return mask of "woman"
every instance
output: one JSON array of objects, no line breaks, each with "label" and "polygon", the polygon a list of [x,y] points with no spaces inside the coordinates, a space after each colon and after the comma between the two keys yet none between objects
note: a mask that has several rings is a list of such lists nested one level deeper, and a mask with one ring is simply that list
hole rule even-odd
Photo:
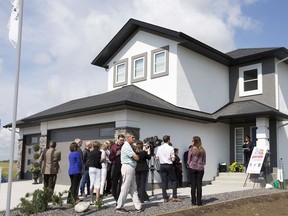
[{"label": "woman", "polygon": [[70,145],[69,164],[69,168],[68,173],[70,178],[71,184],[69,191],[68,197],[67,199],[67,203],[72,204],[76,204],[80,202],[79,198],[78,197],[78,189],[80,184],[82,173],[82,161],[80,153],[77,150],[77,144],[76,142],[72,142]]},{"label": "woman", "polygon": [[246,135],[244,139],[244,142],[242,146],[243,150],[244,158],[244,164],[246,171],[247,169],[247,167],[249,163],[250,159],[254,146],[249,135]]},{"label": "woman", "polygon": [[[191,177],[191,199],[192,205],[196,205],[201,206],[202,204],[202,181],[204,174],[204,167],[206,164],[206,154],[205,150],[202,146],[201,140],[199,136],[194,136],[192,140],[192,148],[189,149],[188,156],[188,162],[189,170]],[[197,199],[196,196],[196,188],[197,190]]]},{"label": "woman", "polygon": [[139,161],[138,159],[135,171],[138,196],[141,203],[144,203],[144,201],[149,201],[149,196],[147,195],[146,188],[146,182],[148,174],[149,168],[147,163],[148,162],[146,161],[151,159],[151,151],[149,145],[146,145],[144,149],[143,147],[143,143],[142,141],[138,141],[136,144],[135,149],[136,154],[139,156]]},{"label": "woman", "polygon": [[105,185],[106,183],[107,171],[108,160],[110,160],[107,158],[110,156],[106,154],[108,154],[107,152],[110,144],[109,141],[106,141],[102,144],[101,149],[101,162],[102,160],[101,167],[102,165],[101,172],[101,183],[100,192],[100,196],[103,196],[104,192]]},{"label": "woman", "polygon": [[101,167],[102,169],[101,160],[101,151],[99,150],[100,146],[100,143],[97,141],[92,141],[93,150],[90,153],[89,169],[90,185],[90,204],[92,204],[94,203],[93,194],[95,188],[96,190],[96,201],[98,201],[100,196],[101,178]]}]

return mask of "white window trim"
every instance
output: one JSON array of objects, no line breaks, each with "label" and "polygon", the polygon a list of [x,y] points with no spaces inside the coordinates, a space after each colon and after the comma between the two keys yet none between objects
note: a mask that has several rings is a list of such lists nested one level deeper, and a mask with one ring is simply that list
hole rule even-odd
[{"label": "white window trim", "polygon": [[[164,76],[169,75],[169,46],[167,46],[154,50],[151,51],[151,59],[152,57],[151,64],[151,78],[155,78]],[[165,52],[165,70],[162,72],[154,73],[155,69],[155,55],[161,52]]]},{"label": "white window trim", "polygon": [[[251,65],[247,66],[241,67],[239,69],[239,97],[241,97],[253,95],[262,94],[263,92],[262,72],[262,64],[260,63]],[[245,91],[244,90],[244,72],[250,70],[254,70],[252,69],[257,69],[257,80],[258,88],[257,90]]]},{"label": "white window trim", "polygon": [[[136,82],[143,81],[147,79],[147,53],[142,53],[144,54],[140,54],[136,56],[134,56],[132,57],[131,76],[131,82]],[[135,69],[135,61],[140,60],[138,59],[143,59],[143,72],[144,72],[142,77],[135,77],[135,73],[134,75]]]},{"label": "white window trim", "polygon": [[[125,85],[127,84],[128,74],[128,58],[121,60],[116,62],[114,65],[114,73],[113,82],[113,86],[116,87],[120,86]],[[116,82],[117,74],[117,66],[122,64],[125,64],[125,76],[124,81],[120,82]]]}]

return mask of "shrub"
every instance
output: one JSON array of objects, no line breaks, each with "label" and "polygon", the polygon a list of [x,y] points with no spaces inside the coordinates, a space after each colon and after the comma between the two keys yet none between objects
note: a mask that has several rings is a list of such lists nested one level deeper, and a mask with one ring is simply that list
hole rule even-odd
[{"label": "shrub", "polygon": [[100,199],[95,201],[95,206],[98,208],[96,209],[100,209],[103,208],[104,204],[103,199],[102,198],[98,198]]},{"label": "shrub", "polygon": [[33,166],[29,169],[27,170],[30,171],[32,173],[40,173],[41,172],[41,168],[39,166],[37,167]]},{"label": "shrub", "polygon": [[229,172],[243,172],[244,171],[244,167],[242,163],[237,162],[233,162],[229,167]]},{"label": "shrub", "polygon": [[[18,207],[21,213],[25,215],[29,215],[37,213],[40,213],[48,210],[48,202],[51,198],[52,190],[49,188],[43,188],[42,190],[40,189],[35,190],[33,193],[27,193],[24,198],[23,196],[20,200],[20,204],[18,204]],[[62,197],[65,192],[66,194],[66,191],[65,191],[61,193],[59,191],[58,195],[54,194],[52,197],[52,201],[53,205],[57,205],[61,206],[63,205],[63,201]],[[32,200],[31,198],[32,195]]]}]

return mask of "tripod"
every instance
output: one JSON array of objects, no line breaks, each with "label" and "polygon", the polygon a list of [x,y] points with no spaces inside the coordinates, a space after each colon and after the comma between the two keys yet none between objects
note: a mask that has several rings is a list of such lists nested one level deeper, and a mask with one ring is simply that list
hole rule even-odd
[{"label": "tripod", "polygon": [[151,182],[152,192],[152,196],[154,196],[155,183],[154,182],[154,172],[155,170],[159,172],[159,169],[157,169],[157,164],[155,163],[156,159],[155,161],[155,156],[152,156],[150,162],[151,160],[151,163],[149,169],[151,172]]}]

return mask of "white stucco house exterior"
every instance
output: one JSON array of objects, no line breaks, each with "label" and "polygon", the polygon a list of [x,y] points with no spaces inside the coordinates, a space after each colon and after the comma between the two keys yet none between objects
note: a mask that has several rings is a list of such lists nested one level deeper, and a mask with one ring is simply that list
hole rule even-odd
[{"label": "white stucco house exterior", "polygon": [[[171,136],[171,141],[174,147],[179,148],[181,157],[191,143],[192,137],[196,135],[200,136],[207,153],[207,164],[205,170],[204,181],[210,182],[217,176],[219,163],[243,162],[242,143],[245,135],[249,134],[258,146],[266,146],[270,151],[270,160],[271,170],[278,167],[281,157],[288,174],[288,85],[288,51],[285,47],[267,48],[252,48],[235,50],[228,53],[223,53],[183,33],[157,26],[137,20],[130,19],[97,56],[91,63],[108,71],[108,89],[107,93],[79,99],[68,102],[17,121],[17,126],[20,130],[21,138],[19,142],[19,178],[29,178],[27,171],[31,163],[31,146],[38,143],[45,147],[49,140],[56,140],[58,149],[62,150],[61,172],[58,176],[57,184],[70,184],[67,177],[69,145],[76,137],[86,140],[96,139],[102,141],[115,138],[118,134],[133,131],[140,140],[156,135],[160,138],[167,134]],[[155,181],[160,183],[160,179],[156,172]]]}]

